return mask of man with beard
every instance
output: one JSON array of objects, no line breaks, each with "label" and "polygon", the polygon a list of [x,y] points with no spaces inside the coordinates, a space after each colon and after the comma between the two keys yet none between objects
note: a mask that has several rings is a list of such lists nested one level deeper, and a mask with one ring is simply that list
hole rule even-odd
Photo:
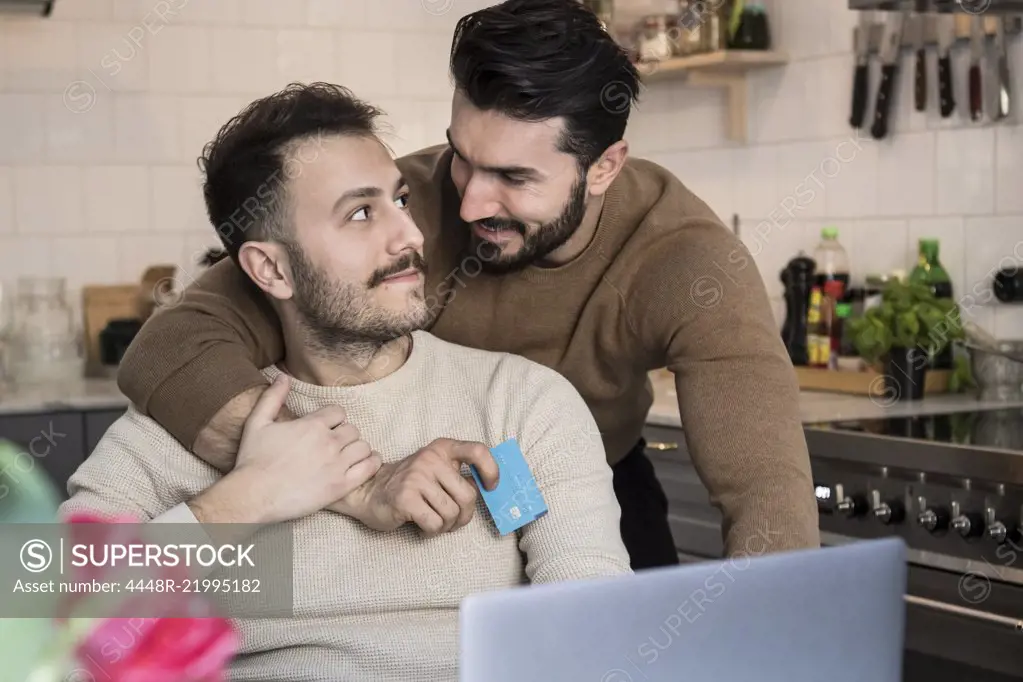
[{"label": "man with beard", "polygon": [[[653,398],[648,371],[666,367],[673,373],[688,452],[715,505],[721,509],[727,554],[819,547],[818,519],[806,444],[800,421],[798,385],[756,266],[740,240],[672,174],[651,162],[630,158],[624,136],[631,100],[639,85],[637,71],[592,13],[573,0],[509,0],[461,18],[456,28],[450,63],[455,89],[447,143],[398,160],[411,189],[411,211],[425,235],[425,253],[430,264],[425,301],[438,314],[430,332],[443,339],[477,348],[519,354],[557,370],[578,388],[596,419],[614,474],[614,485],[622,510],[622,534],[635,569],[672,564],[678,560],[667,517],[667,499],[644,452],[642,429]],[[223,261],[185,290],[182,301],[147,322],[122,361],[118,384],[131,399],[201,457],[227,470],[231,465],[243,422],[266,384],[257,367],[279,360],[283,351],[279,320],[259,307],[236,267]],[[251,218],[242,210],[217,226],[225,235],[243,230]]]},{"label": "man with beard", "polygon": [[[378,112],[336,85],[295,86],[253,104],[226,125],[204,152],[204,196],[211,221],[219,226],[251,197],[261,198],[259,217],[245,232],[222,239],[235,268],[246,277],[253,293],[282,321],[283,355],[260,372],[271,383],[245,426],[236,465],[226,476],[190,452],[157,423],[134,408],[114,424],[68,484],[71,496],[62,509],[181,522],[268,524],[294,520],[294,619],[241,619],[242,653],[230,668],[232,680],[455,680],[457,673],[459,603],[468,594],[520,585],[630,573],[629,559],[619,532],[620,513],[603,447],[587,405],[565,377],[523,357],[457,346],[422,330],[434,316],[424,297],[423,237],[408,212],[409,187],[373,128]],[[464,465],[472,464],[491,490],[501,474],[486,446],[517,440],[550,512],[512,533],[498,534]],[[273,421],[285,401],[296,421]],[[338,513],[323,510],[339,500]],[[288,172],[299,159],[302,172]]]}]

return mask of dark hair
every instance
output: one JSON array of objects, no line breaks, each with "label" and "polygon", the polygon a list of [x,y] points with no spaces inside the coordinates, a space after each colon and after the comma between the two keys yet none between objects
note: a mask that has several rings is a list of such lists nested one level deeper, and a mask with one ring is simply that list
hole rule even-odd
[{"label": "dark hair", "polygon": [[[574,155],[583,169],[594,163],[609,146],[623,138],[631,105],[638,97],[639,75],[624,49],[608,34],[594,13],[575,0],[509,0],[462,17],[455,28],[450,65],[456,88],[477,108],[496,111],[515,119],[533,122],[563,116],[567,124],[559,146],[561,151]],[[614,101],[609,101],[609,91],[614,90]]]},{"label": "dark hair", "polygon": [[281,91],[253,102],[224,125],[213,140],[205,146],[198,163],[205,176],[203,192],[208,215],[229,255],[237,262],[240,246],[247,241],[272,239],[285,241],[289,238],[288,223],[287,181],[301,172],[302,159],[293,155],[299,143],[329,135],[349,135],[370,136],[376,134],[375,120],[382,112],[355,97],[351,91],[341,86],[318,82],[310,84],[292,83]]}]

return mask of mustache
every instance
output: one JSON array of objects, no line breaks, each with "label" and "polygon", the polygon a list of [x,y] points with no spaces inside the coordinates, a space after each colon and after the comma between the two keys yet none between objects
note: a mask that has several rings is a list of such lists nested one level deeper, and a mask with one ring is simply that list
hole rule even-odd
[{"label": "mustache", "polygon": [[477,221],[477,223],[486,228],[496,230],[513,230],[524,236],[526,232],[526,227],[524,223],[511,219],[505,218],[491,217]]},{"label": "mustache", "polygon": [[424,258],[417,252],[412,252],[401,257],[389,266],[379,269],[373,273],[367,285],[369,289],[380,285],[384,279],[406,270],[414,268],[425,276],[427,269],[427,264]]}]

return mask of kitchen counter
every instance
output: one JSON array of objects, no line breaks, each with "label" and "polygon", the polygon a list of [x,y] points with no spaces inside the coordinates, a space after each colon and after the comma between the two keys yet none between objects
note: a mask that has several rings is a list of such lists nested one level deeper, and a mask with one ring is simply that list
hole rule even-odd
[{"label": "kitchen counter", "polygon": [[[881,400],[868,397],[815,391],[801,391],[800,396],[800,414],[803,425],[830,421],[927,415],[1006,407],[1023,407],[1023,401],[1012,402],[980,400],[970,394],[949,394],[930,396],[918,401],[902,401],[888,404]],[[680,427],[681,423],[672,375],[656,371],[650,375],[655,399],[647,418],[647,424],[661,426]]]},{"label": "kitchen counter", "polygon": [[95,379],[83,379],[56,386],[32,386],[20,387],[9,384],[0,384],[0,415],[8,415],[50,412],[69,410],[94,410],[125,409],[129,403],[128,399],[119,391],[115,379],[97,378]]}]

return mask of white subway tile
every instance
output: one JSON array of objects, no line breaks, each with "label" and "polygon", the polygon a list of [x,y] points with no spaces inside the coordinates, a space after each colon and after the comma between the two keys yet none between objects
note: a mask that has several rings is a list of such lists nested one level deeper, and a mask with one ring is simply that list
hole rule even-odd
[{"label": "white subway tile", "polygon": [[232,2],[234,0],[216,0],[212,2],[208,0],[114,0],[114,19],[121,21],[128,21],[144,26],[155,26],[159,24],[178,23],[187,23],[191,14],[196,13],[195,6],[214,5]]},{"label": "white subway tile", "polygon": [[948,273],[952,281],[954,295],[957,299],[967,290],[966,269],[966,244],[963,219],[958,217],[946,217],[942,218],[924,218],[909,220],[909,235],[905,257],[908,264],[907,272],[915,266],[919,253],[919,239],[938,239],[940,248],[939,253],[939,260]]},{"label": "white subway tile", "polygon": [[157,232],[180,233],[200,230],[206,227],[213,233],[206,214],[202,191],[202,179],[199,169],[193,166],[167,166],[152,168],[152,195],[153,227]]},{"label": "white subway tile", "polygon": [[335,82],[336,72],[334,54],[333,33],[325,30],[307,29],[281,30],[277,35],[278,49],[278,70],[284,83],[299,82],[309,83],[318,81]]},{"label": "white subway tile", "polygon": [[826,182],[825,206],[826,216],[847,218],[872,216],[877,213],[878,197],[878,155],[884,152],[877,145],[861,142],[861,138],[849,137],[830,140],[830,152],[821,163],[815,176]]},{"label": "white subway tile", "polygon": [[302,26],[307,22],[307,5],[306,0],[288,0],[284,2],[277,0],[241,0],[242,24],[265,27]]},{"label": "white subway tile", "polygon": [[677,177],[701,200],[716,214],[723,223],[730,226],[732,215],[735,211],[734,188],[734,179],[730,149],[678,152],[664,156],[663,165]]},{"label": "white subway tile", "polygon": [[177,105],[173,98],[147,95],[116,95],[115,100],[115,141],[118,160],[125,163],[164,163],[177,161],[181,150]]},{"label": "white subway tile", "polygon": [[1007,339],[1023,341],[1023,306],[1015,305],[1000,305],[993,308],[994,316],[995,336],[1000,339]]},{"label": "white subway tile", "polygon": [[0,46],[3,58],[0,66],[5,72],[5,87],[11,90],[25,91],[60,92],[79,77],[79,67],[76,51],[76,24],[68,22],[25,20],[11,23],[5,28]]},{"label": "white subway tile", "polygon": [[127,282],[139,282],[145,270],[154,265],[178,265],[181,258],[182,240],[181,235],[123,235],[118,237],[119,266],[117,271],[120,279]]},{"label": "white subway tile", "polygon": [[1023,213],[1023,125],[1001,126],[996,130],[996,212],[1001,214],[1010,213]]},{"label": "white subway tile", "polygon": [[997,303],[991,288],[992,277],[1000,268],[1023,266],[1023,216],[968,218],[965,223],[964,233],[966,244],[966,280],[967,292],[975,298],[978,305],[991,305]]},{"label": "white subway tile", "polygon": [[194,283],[202,274],[206,270],[205,266],[199,264],[199,260],[203,257],[208,248],[214,247],[221,248],[222,246],[214,230],[211,229],[183,234],[184,245],[177,275],[177,288],[182,289]]},{"label": "white subway tile", "polygon": [[181,158],[191,164],[201,155],[205,145],[214,139],[221,127],[250,103],[251,98],[242,96],[218,97],[203,96],[199,97],[180,98],[178,102],[180,119]]},{"label": "white subway tile", "polygon": [[972,295],[957,296],[957,301],[962,318],[978,326],[982,329],[993,335],[997,335],[997,331],[995,321],[995,309],[991,306],[980,305],[976,303],[976,297]]},{"label": "white subway tile", "polygon": [[160,33],[157,39],[152,41],[149,46],[149,76],[151,84],[150,92],[159,93],[186,93],[193,94],[207,92],[211,88],[210,64],[212,57],[211,29],[195,26],[166,26]]},{"label": "white subway tile", "polygon": [[855,130],[850,126],[852,76],[854,62],[852,56],[846,54],[819,58],[805,63],[806,78],[805,107],[795,122],[796,127],[793,131],[799,138],[814,137],[847,137],[871,139],[869,135],[869,118],[864,130]]},{"label": "white subway tile", "polygon": [[779,147],[775,182],[778,214],[797,221],[826,216],[826,196],[837,173],[841,173],[841,162],[837,161],[838,155],[842,153],[842,158],[851,159],[849,163],[855,163],[856,157],[846,145],[841,147],[829,141],[793,143]]},{"label": "white subway tile", "polygon": [[80,232],[84,227],[83,174],[81,168],[64,166],[23,166],[15,169],[15,199],[17,231],[23,234],[35,236],[51,234],[70,234]]},{"label": "white subway tile", "polygon": [[143,91],[149,88],[148,62],[150,58],[150,52],[158,42],[139,25],[125,22],[118,24],[79,24],[78,61],[83,70],[82,80],[93,85],[98,91]]},{"label": "white subway tile", "polygon": [[770,145],[753,145],[738,147],[732,150],[733,159],[732,164],[735,185],[734,196],[736,212],[743,218],[762,218],[767,216],[778,207],[779,201],[775,177],[778,165],[778,147]]},{"label": "white subway tile", "polygon": [[936,149],[935,135],[931,132],[898,134],[891,146],[878,146],[878,171],[876,180],[878,197],[877,214],[882,216],[930,215],[935,209],[935,177]]},{"label": "white subway tile", "polygon": [[372,0],[368,5],[367,23],[370,29],[404,32],[427,31],[446,32],[450,33],[459,17],[475,8],[464,9],[463,6],[473,4],[454,0]]},{"label": "white subway tile", "polygon": [[59,1],[54,3],[50,20],[60,21],[81,20],[103,21],[113,17],[113,0],[71,0],[69,1]]},{"label": "white subway tile", "polygon": [[70,96],[51,95],[46,98],[46,107],[40,122],[45,124],[46,136],[45,152],[47,160],[57,163],[108,163],[115,160],[114,125],[114,94],[105,90],[93,90],[83,82]]},{"label": "white subway tile", "polygon": [[941,215],[958,214],[990,214],[994,209],[995,182],[994,171],[994,130],[989,127],[976,129],[944,130],[937,133],[937,158],[936,173],[937,213]]},{"label": "white subway tile", "polygon": [[318,26],[353,29],[366,27],[369,0],[345,0],[341,2],[337,0],[308,0],[307,11],[307,23],[312,26]]},{"label": "white subway tile", "polygon": [[0,234],[14,233],[15,229],[14,188],[14,184],[13,175],[10,168],[4,167],[0,167]]},{"label": "white subway tile", "polygon": [[[817,93],[811,91],[817,76],[817,68],[813,62],[792,62],[785,66],[751,73],[748,80],[748,112],[749,140],[754,143],[775,142],[785,140],[804,140],[814,133],[806,129],[809,124],[806,112],[817,110],[809,102]],[[720,108],[717,113],[721,117],[725,116],[724,109]]]},{"label": "white subway tile", "polygon": [[216,0],[215,2],[190,0],[187,7],[182,10],[182,23],[204,25],[235,25],[241,23],[241,13],[240,0]]},{"label": "white subway tile", "polygon": [[398,85],[399,70],[396,60],[396,51],[397,37],[394,33],[355,31],[342,31],[335,34],[335,56],[337,63],[335,71],[339,83],[351,89],[360,98],[371,100],[378,97],[386,97],[402,93]]},{"label": "white subway tile", "polygon": [[453,93],[453,87],[449,74],[449,52],[451,44],[451,36],[438,33],[426,33],[403,36],[397,44],[396,64],[400,65],[399,72],[400,86],[399,91],[403,96],[439,98],[450,97]]},{"label": "white subway tile", "polygon": [[13,286],[18,277],[43,277],[50,276],[52,271],[52,237],[21,235],[14,236],[0,235],[0,270],[3,274],[2,279],[5,283]]},{"label": "white subway tile", "polygon": [[41,95],[13,94],[0,94],[0,119],[3,123],[0,127],[0,163],[13,163],[39,160],[45,148],[46,132],[46,98]]},{"label": "white subway tile", "polygon": [[834,223],[839,229],[839,239],[849,255],[852,280],[862,283],[866,275],[872,273],[889,273],[895,270],[901,270],[908,273],[914,263],[906,258],[908,238],[908,229],[906,221],[892,220],[857,220],[849,223],[841,222]]},{"label": "white subway tile", "polygon": [[[720,113],[724,95],[718,89],[692,88],[676,82],[654,83],[643,92],[630,117],[626,135],[633,153],[640,156],[650,153],[661,153],[691,149],[705,149],[720,146],[724,143],[725,119]],[[628,94],[624,86],[616,85],[607,90],[609,100],[617,106]]]},{"label": "white subway tile", "polygon": [[149,168],[144,166],[95,166],[84,169],[85,188],[86,228],[91,232],[122,232],[147,231],[150,220],[149,196],[150,192]]},{"label": "white subway tile", "polygon": [[786,214],[753,222],[748,220],[742,224],[740,232],[742,241],[755,261],[764,282],[769,297],[781,297],[785,290],[780,278],[781,273],[791,259],[797,256],[802,251],[809,255],[816,241],[810,232],[819,230],[816,226],[792,220]]},{"label": "white subway tile", "polygon": [[91,235],[87,237],[82,236],[70,237],[57,236],[51,241],[52,255],[52,268],[54,275],[66,277],[68,290],[77,290],[86,285],[95,285],[116,284],[123,281],[118,276],[119,257],[118,252],[118,238],[114,236],[105,236]]},{"label": "white subway tile", "polygon": [[218,94],[248,94],[267,95],[281,87],[282,81],[278,71],[278,61],[277,32],[269,29],[240,28],[218,28],[213,31],[212,87]]}]

